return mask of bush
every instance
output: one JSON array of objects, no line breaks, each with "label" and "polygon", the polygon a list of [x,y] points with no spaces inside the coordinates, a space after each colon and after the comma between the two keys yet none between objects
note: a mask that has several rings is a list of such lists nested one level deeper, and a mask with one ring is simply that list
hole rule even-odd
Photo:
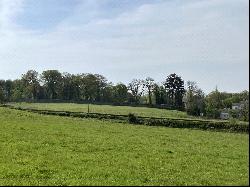
[{"label": "bush", "polygon": [[128,122],[132,124],[134,124],[138,123],[138,119],[134,114],[130,113],[128,115]]},{"label": "bush", "polygon": [[237,125],[237,120],[234,118],[230,118],[229,121],[230,125]]}]

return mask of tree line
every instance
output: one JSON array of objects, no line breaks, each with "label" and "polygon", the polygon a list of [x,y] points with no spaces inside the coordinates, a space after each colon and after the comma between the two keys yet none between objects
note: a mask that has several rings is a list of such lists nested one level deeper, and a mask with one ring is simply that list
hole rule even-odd
[{"label": "tree line", "polygon": [[[184,88],[184,81],[181,77],[174,73],[167,76],[161,84],[157,84],[153,78],[148,77],[144,80],[140,79],[133,79],[130,83],[126,84],[120,83],[114,84],[101,75],[88,73],[78,74],[62,73],[57,70],[48,70],[44,71],[40,74],[34,70],[29,70],[18,79],[14,80],[0,80],[0,102],[20,101],[29,100],[33,101],[44,100],[48,100],[53,101],[58,100],[78,102],[82,101],[92,103],[110,103],[120,105],[138,105],[143,104],[151,106],[159,106],[172,109],[186,110],[188,114],[197,116],[202,115],[213,118],[218,118],[221,110],[225,108],[231,108],[233,103],[242,101],[245,102],[246,109],[245,114],[242,114],[241,117],[248,114],[248,99],[249,93],[247,90],[240,93],[228,93],[220,92],[216,89],[207,95],[199,88],[195,82],[187,81],[187,88]],[[244,117],[244,120],[248,120],[248,117]]]}]

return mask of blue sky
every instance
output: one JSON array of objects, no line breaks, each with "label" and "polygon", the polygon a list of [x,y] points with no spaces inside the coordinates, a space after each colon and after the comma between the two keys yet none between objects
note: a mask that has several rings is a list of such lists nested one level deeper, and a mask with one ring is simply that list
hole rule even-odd
[{"label": "blue sky", "polygon": [[171,73],[177,73],[186,81],[196,81],[201,88],[207,93],[214,90],[217,85],[219,91],[238,92],[249,88],[249,0],[39,0],[0,0],[0,79],[13,79],[18,78],[29,69],[34,69],[40,72],[49,69],[57,69],[62,72],[77,73],[100,73],[114,83],[121,82],[127,83],[134,78],[139,78],[143,79],[150,76],[160,83]]}]

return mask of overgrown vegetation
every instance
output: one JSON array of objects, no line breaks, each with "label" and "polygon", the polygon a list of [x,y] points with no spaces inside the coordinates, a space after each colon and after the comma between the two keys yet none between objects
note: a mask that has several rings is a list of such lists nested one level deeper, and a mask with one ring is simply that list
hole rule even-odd
[{"label": "overgrown vegetation", "polygon": [[134,124],[138,124],[139,122],[138,118],[134,115],[134,114],[130,113],[128,115],[128,122]]}]

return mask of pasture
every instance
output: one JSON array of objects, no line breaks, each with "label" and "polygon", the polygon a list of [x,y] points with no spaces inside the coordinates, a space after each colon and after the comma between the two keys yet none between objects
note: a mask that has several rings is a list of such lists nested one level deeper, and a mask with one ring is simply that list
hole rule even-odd
[{"label": "pasture", "polygon": [[[116,114],[123,115],[128,115],[129,113],[133,113],[138,116],[149,117],[162,117],[181,118],[195,118],[192,116],[190,116],[185,112],[180,111],[176,110],[168,110],[155,108],[141,107],[122,106],[102,105],[90,104],[89,107],[89,112],[92,113]],[[18,103],[10,103],[8,104],[17,107],[34,109],[49,110],[61,111],[82,112],[88,112],[88,105],[86,104],[64,103],[31,103],[22,102]]]},{"label": "pasture", "polygon": [[[0,107],[0,185],[249,185],[249,134],[217,132],[185,129],[180,129],[123,124],[110,121],[54,116],[49,116],[37,114]],[[39,107],[49,106],[51,110],[58,105],[35,104]],[[55,108],[56,111],[64,108]]]}]

